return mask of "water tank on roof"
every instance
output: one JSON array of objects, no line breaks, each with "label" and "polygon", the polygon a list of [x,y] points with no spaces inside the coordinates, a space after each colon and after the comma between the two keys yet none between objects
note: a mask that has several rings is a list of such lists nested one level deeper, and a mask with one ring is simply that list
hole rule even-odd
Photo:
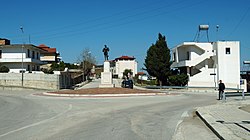
[{"label": "water tank on roof", "polygon": [[209,25],[199,25],[199,30],[208,30],[209,29]]}]

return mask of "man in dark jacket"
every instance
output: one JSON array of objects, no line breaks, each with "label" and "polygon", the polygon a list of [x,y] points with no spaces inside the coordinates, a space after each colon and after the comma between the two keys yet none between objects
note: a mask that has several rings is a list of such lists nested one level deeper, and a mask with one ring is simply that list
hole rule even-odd
[{"label": "man in dark jacket", "polygon": [[224,92],[225,88],[225,86],[223,82],[221,81],[223,80],[219,80],[219,90],[218,88],[219,92],[219,100],[222,100],[222,96]]}]

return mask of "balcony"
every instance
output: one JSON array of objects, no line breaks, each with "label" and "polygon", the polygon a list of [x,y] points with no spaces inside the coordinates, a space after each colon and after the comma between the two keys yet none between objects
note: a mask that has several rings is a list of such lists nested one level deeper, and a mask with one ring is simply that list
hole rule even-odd
[{"label": "balcony", "polygon": [[171,68],[186,67],[190,67],[198,65],[198,64],[206,59],[207,59],[214,55],[214,53],[212,52],[207,52],[194,59],[190,60],[186,60],[177,62],[173,62],[173,65],[172,63]]},{"label": "balcony", "polygon": [[27,58],[23,58],[23,60],[20,58],[2,58],[1,60],[0,58],[0,63],[22,63],[20,62],[27,63],[33,63],[42,64],[42,62],[41,61],[37,59]]}]

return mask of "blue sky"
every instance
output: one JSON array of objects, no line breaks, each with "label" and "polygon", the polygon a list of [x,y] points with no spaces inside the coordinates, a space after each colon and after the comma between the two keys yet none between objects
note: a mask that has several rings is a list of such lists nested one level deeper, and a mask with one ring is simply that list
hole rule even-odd
[{"label": "blue sky", "polygon": [[[135,56],[139,64],[138,71],[143,65],[147,50],[157,39],[159,33],[166,36],[168,47],[171,48],[185,41],[193,41],[200,24],[210,24],[209,35],[210,41],[215,41],[217,36],[216,33],[216,25],[219,25],[218,39],[223,40],[237,40],[241,42],[241,64],[243,60],[250,60],[250,2],[249,0],[177,0],[82,0],[6,0],[1,2],[0,38],[9,38],[13,44],[21,44],[23,39],[25,43],[30,42],[35,45],[45,44],[50,47],[55,47],[61,54],[63,61],[72,63],[76,62],[81,52],[85,48],[89,48],[100,65],[104,60],[102,50],[105,44],[110,48],[110,60],[123,55]],[[24,32],[23,38],[20,26],[23,26]],[[201,39],[206,40],[205,35]]]}]

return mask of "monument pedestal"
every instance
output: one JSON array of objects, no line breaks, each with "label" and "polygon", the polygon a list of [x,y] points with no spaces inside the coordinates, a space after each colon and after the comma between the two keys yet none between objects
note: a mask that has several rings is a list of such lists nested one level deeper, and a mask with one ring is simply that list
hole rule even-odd
[{"label": "monument pedestal", "polygon": [[110,65],[109,61],[105,61],[104,64],[104,72],[101,73],[101,84],[98,86],[101,88],[114,87],[112,76],[112,73],[110,71]]}]

